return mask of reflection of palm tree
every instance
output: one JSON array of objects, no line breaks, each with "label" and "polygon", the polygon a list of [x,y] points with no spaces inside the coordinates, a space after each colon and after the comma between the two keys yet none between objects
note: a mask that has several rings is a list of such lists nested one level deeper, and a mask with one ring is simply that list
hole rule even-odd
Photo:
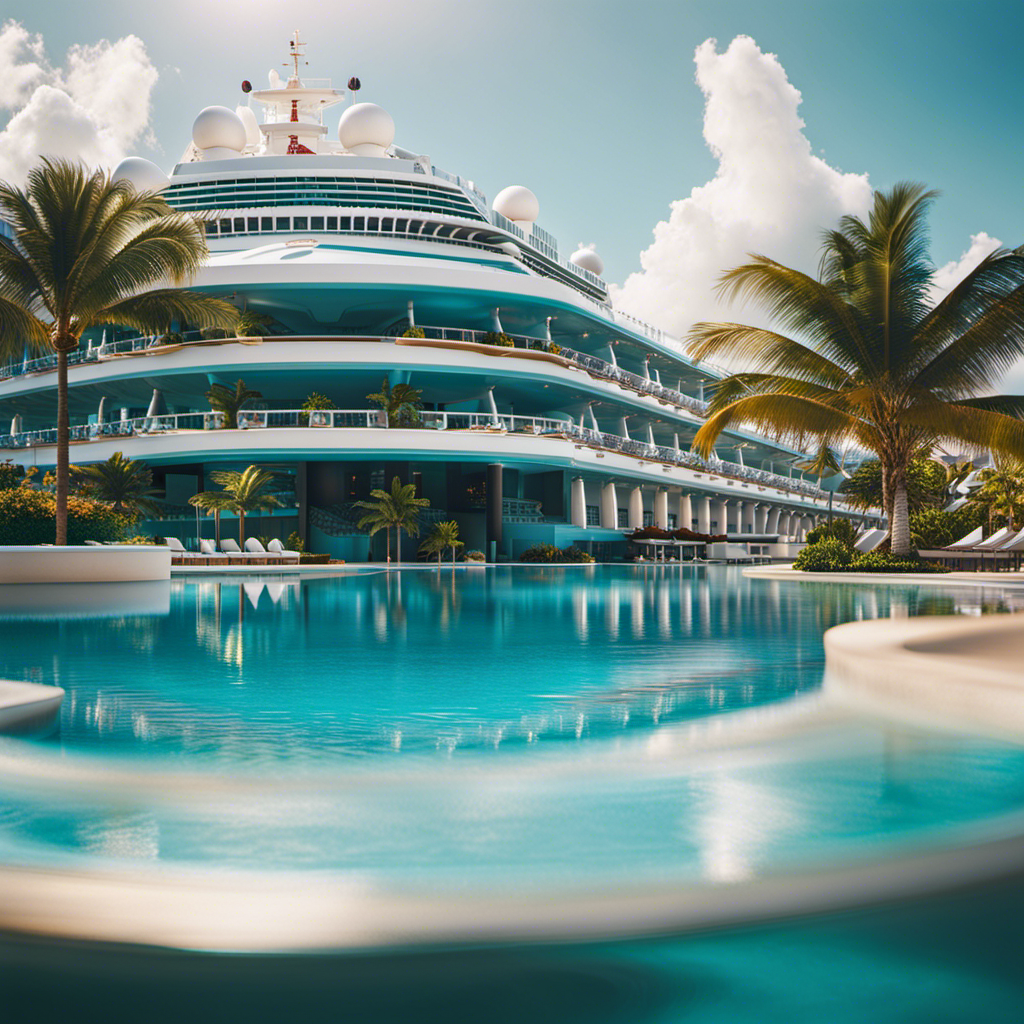
[{"label": "reflection of palm tree", "polygon": [[83,485],[91,497],[111,504],[114,512],[127,514],[134,519],[142,511],[154,514],[159,511],[159,507],[151,498],[158,493],[152,486],[152,473],[146,463],[125,458],[121,452],[115,452],[107,461],[88,466],[71,466],[70,471]]},{"label": "reflection of palm tree", "polygon": [[245,545],[245,515],[257,511],[267,511],[280,506],[281,502],[269,490],[274,481],[274,473],[251,465],[241,473],[233,471],[215,471],[210,474],[211,480],[224,488],[219,492],[204,491],[190,499],[191,504],[214,511],[227,510],[234,512],[239,517],[239,545]]},{"label": "reflection of palm tree", "polygon": [[876,192],[868,222],[848,216],[826,237],[819,281],[761,255],[723,275],[724,294],[761,301],[782,325],[804,341],[761,328],[733,323],[698,323],[690,332],[690,355],[702,359],[720,356],[752,363],[756,371],[736,373],[716,385],[706,422],[696,435],[694,448],[707,457],[722,430],[740,423],[827,445],[849,440],[874,453],[881,462],[885,511],[890,515],[892,553],[903,556],[911,552],[906,471],[913,457],[943,438],[1024,457],[1024,427],[1019,418],[1024,402],[1013,395],[978,398],[1024,350],[1024,250],[993,252],[933,308],[929,298],[933,269],[927,257],[926,212],[933,195],[917,185],[899,184],[888,193]]},{"label": "reflection of palm tree", "polygon": [[66,544],[69,468],[68,356],[78,349],[83,332],[92,326],[113,323],[155,333],[167,331],[174,320],[226,327],[237,319],[237,310],[226,301],[173,287],[153,287],[166,280],[177,286],[200,270],[208,251],[202,226],[193,216],[175,211],[152,191],[139,193],[125,181],[112,181],[108,174],[66,161],[45,159],[29,173],[25,189],[0,181],[0,215],[13,229],[13,245],[0,245],[0,349],[7,355],[20,357],[24,346],[57,353],[56,545]]},{"label": "reflection of palm tree", "polygon": [[383,528],[387,535],[387,558],[390,562],[390,530],[396,529],[397,561],[401,560],[401,533],[404,529],[411,537],[419,535],[419,509],[429,506],[429,500],[416,497],[416,489],[414,484],[402,484],[399,477],[394,476],[390,491],[379,489],[371,490],[371,501],[357,501],[355,505],[368,511],[357,523],[358,529],[367,529],[371,537]]},{"label": "reflection of palm tree", "polygon": [[459,539],[459,527],[456,521],[436,522],[431,531],[420,546],[419,552],[430,555],[437,554],[439,568],[441,564],[441,556],[443,552],[450,548],[452,553],[452,563],[455,564],[457,549],[464,547],[464,542]]},{"label": "reflection of palm tree", "polygon": [[223,414],[223,429],[233,429],[238,427],[237,418],[239,412],[249,400],[262,398],[261,392],[248,389],[243,379],[238,379],[232,388],[220,383],[212,384],[210,390],[206,392],[206,397],[212,409]]},{"label": "reflection of palm tree", "polygon": [[420,425],[420,415],[422,391],[405,384],[390,385],[387,375],[383,381],[380,392],[368,394],[366,399],[383,409],[386,427],[406,427]]}]

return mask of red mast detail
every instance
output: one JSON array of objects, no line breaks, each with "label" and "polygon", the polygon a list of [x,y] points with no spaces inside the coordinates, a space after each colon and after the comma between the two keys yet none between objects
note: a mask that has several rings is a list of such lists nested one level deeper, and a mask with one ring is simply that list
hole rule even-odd
[{"label": "red mast detail", "polygon": [[287,149],[287,154],[314,154],[313,150],[299,143],[297,135],[291,135],[289,145]]}]

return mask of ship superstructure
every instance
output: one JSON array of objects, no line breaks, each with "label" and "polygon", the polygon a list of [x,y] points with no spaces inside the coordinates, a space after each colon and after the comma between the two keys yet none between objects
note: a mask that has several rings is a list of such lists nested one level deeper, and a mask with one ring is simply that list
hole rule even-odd
[{"label": "ship superstructure", "polygon": [[[197,525],[187,497],[207,487],[210,470],[261,464],[278,472],[284,508],[265,518],[258,532],[278,537],[297,529],[309,547],[353,560],[380,555],[356,529],[353,503],[398,475],[431,501],[430,518],[457,518],[469,546],[496,558],[515,558],[534,543],[575,544],[610,557],[623,552],[626,533],[645,524],[729,536],[756,554],[800,538],[830,504],[829,491],[806,471],[806,453],[743,430],[726,432],[710,462],[689,451],[705,411],[703,390],[721,374],[686,358],[678,341],[612,308],[595,247],[583,244],[565,260],[555,240],[538,226],[539,202],[524,185],[508,186],[489,204],[476,185],[395,144],[395,122],[379,105],[354,101],[361,83],[351,78],[345,91],[303,75],[304,49],[296,33],[290,45],[287,78],[271,70],[267,90],[243,84],[244,102],[235,108],[207,107],[195,120],[191,142],[169,176],[141,157],[125,160],[114,173],[142,190],[158,190],[171,206],[203,218],[211,256],[192,287],[231,297],[241,312],[263,314],[269,334],[260,338],[205,337],[185,323],[164,339],[139,338],[115,325],[92,331],[72,358],[69,383],[74,463],[97,462],[118,451],[150,463],[166,496],[159,532],[193,536]],[[0,415],[9,426],[0,453],[28,465],[54,464],[55,374],[51,359],[25,360],[0,374]],[[380,391],[384,379],[421,390],[424,410],[415,424],[391,423],[366,397]],[[215,381],[232,386],[239,379],[261,394],[229,425],[211,413],[205,394]],[[303,410],[313,394],[332,409]],[[831,501],[832,514],[853,515],[840,501]],[[336,131],[328,125],[342,105]]]}]

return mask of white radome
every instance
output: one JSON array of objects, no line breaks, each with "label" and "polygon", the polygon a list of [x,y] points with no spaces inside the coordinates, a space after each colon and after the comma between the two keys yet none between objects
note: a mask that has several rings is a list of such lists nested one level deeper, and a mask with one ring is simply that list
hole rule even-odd
[{"label": "white radome", "polygon": [[539,215],[539,203],[534,193],[523,185],[511,185],[501,190],[494,199],[492,206],[495,212],[515,223],[527,223],[532,225],[537,219]]},{"label": "white radome", "polygon": [[579,247],[570,257],[571,263],[600,277],[604,269],[603,261],[597,253],[593,244],[580,243]]},{"label": "white radome", "polygon": [[254,112],[249,106],[239,104],[236,108],[236,113],[242,122],[246,132],[247,146],[253,148],[259,147],[261,139],[261,134],[258,122]]},{"label": "white radome", "polygon": [[234,111],[222,106],[211,106],[202,110],[194,121],[192,132],[193,143],[200,150],[216,149],[233,151],[238,154],[245,148],[247,141],[246,128],[241,119]]},{"label": "white radome", "polygon": [[132,185],[137,192],[159,192],[169,184],[169,178],[159,167],[149,160],[139,157],[127,157],[118,164],[112,174],[112,181],[126,181]]},{"label": "white radome", "polygon": [[346,150],[357,155],[372,156],[383,156],[394,140],[395,130],[394,122],[389,113],[377,104],[367,103],[356,104],[347,108],[342,115],[339,123],[338,134],[339,141]]}]

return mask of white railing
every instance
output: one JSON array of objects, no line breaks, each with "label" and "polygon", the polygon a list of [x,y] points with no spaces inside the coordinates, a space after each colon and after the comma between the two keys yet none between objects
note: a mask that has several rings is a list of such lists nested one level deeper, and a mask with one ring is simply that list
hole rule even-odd
[{"label": "white railing", "polygon": [[[656,445],[589,429],[565,420],[507,414],[423,411],[416,426],[423,429],[449,431],[481,431],[567,438],[587,447],[609,450],[636,458],[746,481],[818,500],[826,500],[829,494],[810,481],[791,478],[726,461],[705,460],[691,451]],[[243,430],[302,428],[313,429],[386,429],[386,418],[381,410],[291,410],[243,410],[237,414],[237,428]],[[77,425],[70,428],[70,441],[79,442],[181,431],[209,431],[223,428],[223,415],[214,411],[141,417],[101,424]],[[56,444],[56,427],[42,430],[0,435],[0,449],[16,449]],[[834,506],[840,507],[846,504],[837,498]]]}]

